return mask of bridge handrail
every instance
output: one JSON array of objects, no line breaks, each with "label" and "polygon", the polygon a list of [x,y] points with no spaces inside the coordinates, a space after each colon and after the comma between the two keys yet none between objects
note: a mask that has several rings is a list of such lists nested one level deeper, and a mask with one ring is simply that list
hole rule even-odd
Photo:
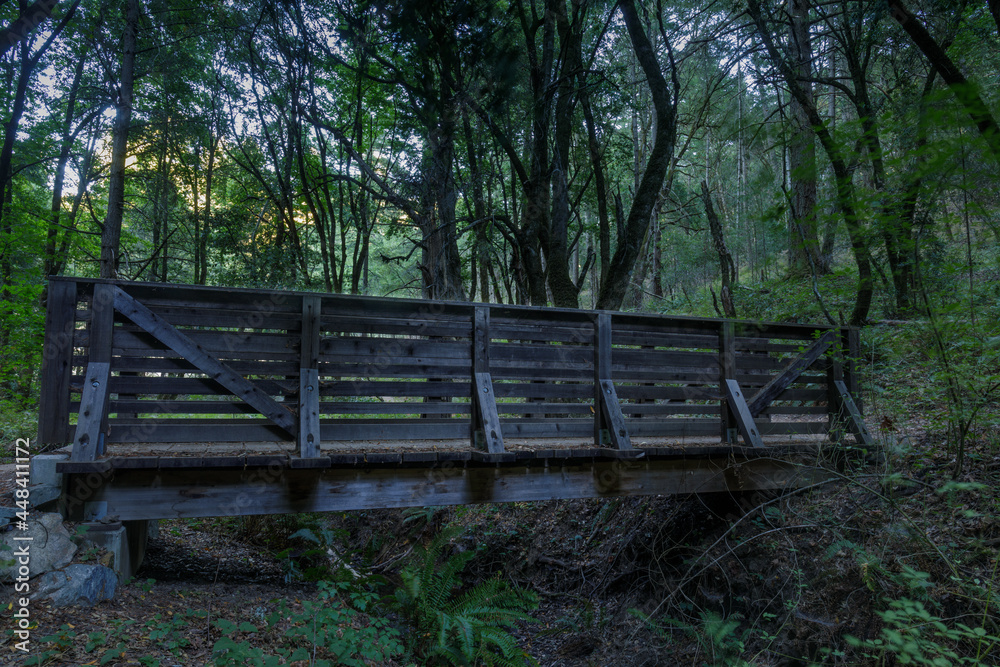
[{"label": "bridge handrail", "polygon": [[738,432],[748,445],[763,446],[767,436],[827,432],[845,422],[858,438],[866,438],[858,402],[858,330],[854,328],[503,305],[52,277],[49,285],[38,440],[47,445],[74,443],[73,460],[93,460],[111,444],[167,442],[270,442],[305,459],[319,456],[322,443],[381,440],[467,440],[472,447],[503,456],[507,439],[548,437],[588,440],[593,445],[629,450],[644,438],[712,436],[734,443]]}]

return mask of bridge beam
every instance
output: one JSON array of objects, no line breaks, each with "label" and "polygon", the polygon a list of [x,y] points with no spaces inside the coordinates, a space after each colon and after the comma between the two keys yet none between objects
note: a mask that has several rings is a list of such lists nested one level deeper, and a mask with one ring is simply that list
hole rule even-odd
[{"label": "bridge beam", "polygon": [[339,511],[366,509],[644,495],[682,495],[701,493],[791,489],[820,483],[833,476],[803,461],[729,454],[692,458],[624,458],[616,460],[553,460],[548,463],[538,459],[504,465],[473,465],[467,462],[439,463],[429,466],[339,467],[305,470],[279,465],[238,469],[177,468],[119,469],[88,473],[68,474],[66,506],[69,519],[81,518],[85,503],[105,502],[108,516],[122,521],[149,519]]}]

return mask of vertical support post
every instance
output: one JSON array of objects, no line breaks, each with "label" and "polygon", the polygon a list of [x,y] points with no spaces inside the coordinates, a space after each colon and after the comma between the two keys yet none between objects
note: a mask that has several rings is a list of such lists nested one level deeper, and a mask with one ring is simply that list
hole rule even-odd
[{"label": "vertical support post", "polygon": [[840,396],[836,383],[844,381],[844,359],[846,347],[846,330],[842,328],[840,332],[840,339],[830,355],[830,363],[827,370],[827,395],[829,439],[833,442],[842,442],[844,432],[842,416],[840,408]]},{"label": "vertical support post", "polygon": [[38,445],[56,444],[61,446],[73,438],[69,422],[70,383],[72,374],[77,297],[77,282],[57,280],[50,282],[47,294],[46,331],[40,376],[43,389],[40,393],[39,402]]},{"label": "vertical support post", "polygon": [[719,381],[721,398],[720,409],[721,440],[725,443],[736,444],[739,430],[735,416],[735,412],[731,408],[727,390],[727,381],[736,379],[735,328],[735,323],[730,320],[723,320],[720,329],[719,360],[720,374]]},{"label": "vertical support post", "polygon": [[320,340],[320,323],[321,301],[320,296],[304,296],[302,300],[302,312],[300,354],[299,420],[298,439],[299,457],[304,458],[319,458],[320,450],[319,384],[318,363]]},{"label": "vertical support post", "polygon": [[472,416],[470,437],[472,449],[478,448],[480,435],[485,442],[488,452],[492,454],[505,452],[490,370],[489,350],[490,344],[489,308],[485,306],[474,306],[473,313],[471,399]]},{"label": "vertical support post", "polygon": [[595,355],[594,365],[595,375],[594,437],[596,446],[601,447],[607,441],[619,450],[631,450],[632,448],[625,421],[612,379],[612,332],[611,315],[607,313],[599,313],[595,321],[594,347]]},{"label": "vertical support post", "polygon": [[858,370],[858,362],[861,358],[860,339],[860,331],[858,327],[851,326],[841,330],[846,338],[843,345],[847,356],[843,364],[844,382],[859,412],[863,415],[863,404],[860,392],[860,380]]},{"label": "vertical support post", "polygon": [[91,319],[89,329],[89,347],[88,364],[71,459],[75,461],[93,460],[103,452],[103,440],[108,431],[109,386],[111,375],[112,345],[114,321],[114,300],[115,288],[113,284],[101,283],[95,285],[91,301]]}]

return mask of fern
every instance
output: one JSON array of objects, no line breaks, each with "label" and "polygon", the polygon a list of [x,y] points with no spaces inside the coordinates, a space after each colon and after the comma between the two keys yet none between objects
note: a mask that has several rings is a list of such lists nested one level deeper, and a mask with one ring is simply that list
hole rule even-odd
[{"label": "fern", "polygon": [[475,554],[472,550],[444,555],[460,531],[456,528],[448,528],[439,533],[426,547],[416,547],[411,561],[400,573],[402,583],[395,595],[398,611],[407,618],[415,630],[413,651],[428,664],[516,666],[535,663],[520,650],[509,629],[518,621],[534,621],[529,612],[538,606],[535,594],[512,586],[497,577],[463,590],[462,573]]}]

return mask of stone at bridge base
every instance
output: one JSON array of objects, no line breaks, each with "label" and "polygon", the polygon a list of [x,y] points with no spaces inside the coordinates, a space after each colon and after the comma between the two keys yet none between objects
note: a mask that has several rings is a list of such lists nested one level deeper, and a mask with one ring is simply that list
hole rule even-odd
[{"label": "stone at bridge base", "polygon": [[[64,567],[70,563],[77,551],[77,546],[64,526],[61,515],[54,513],[31,514],[25,530],[16,530],[3,533],[0,537],[0,543],[7,546],[0,549],[0,561],[13,560],[15,552],[29,544],[28,568],[30,578],[49,571]],[[7,567],[0,566],[0,581],[11,581],[18,574],[20,566],[16,560]]]},{"label": "stone at bridge base", "polygon": [[34,581],[32,599],[37,600],[50,599],[53,605],[57,607],[76,605],[83,606],[92,606],[104,600],[114,599],[118,584],[118,578],[113,570],[102,565],[73,564],[62,569],[45,573]]}]

